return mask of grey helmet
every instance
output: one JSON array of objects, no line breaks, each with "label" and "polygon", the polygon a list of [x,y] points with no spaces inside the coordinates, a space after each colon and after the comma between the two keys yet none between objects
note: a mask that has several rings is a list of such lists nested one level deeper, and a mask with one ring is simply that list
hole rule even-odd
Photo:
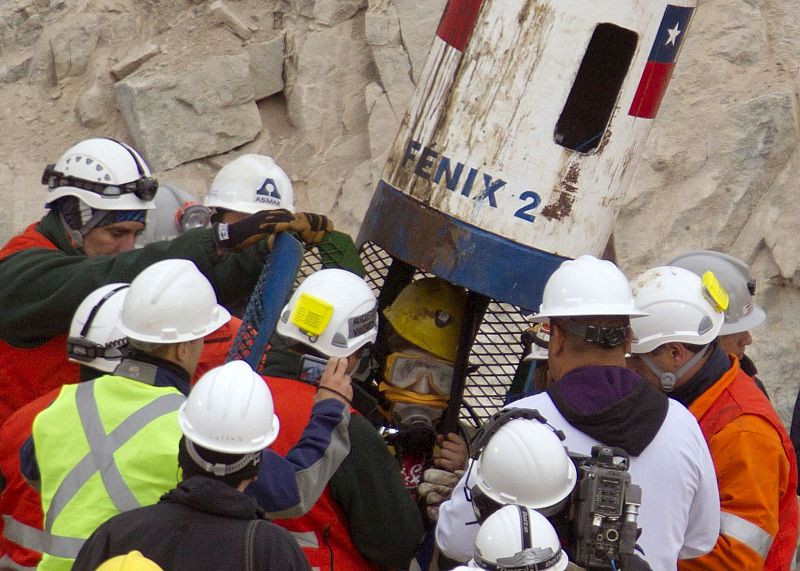
[{"label": "grey helmet", "polygon": [[712,271],[729,295],[729,304],[725,314],[725,319],[719,335],[727,335],[739,333],[751,330],[764,322],[766,315],[762,308],[755,304],[753,297],[756,291],[756,283],[751,274],[749,266],[741,260],[727,254],[708,250],[698,250],[685,253],[671,260],[667,265],[681,267],[701,276],[707,271]]}]

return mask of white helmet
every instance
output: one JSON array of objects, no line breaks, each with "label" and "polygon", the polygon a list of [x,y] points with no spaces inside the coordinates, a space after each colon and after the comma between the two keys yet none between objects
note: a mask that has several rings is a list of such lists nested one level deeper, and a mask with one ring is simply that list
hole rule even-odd
[{"label": "white helmet", "polygon": [[745,262],[727,254],[713,251],[701,250],[686,253],[670,261],[667,265],[681,267],[701,276],[707,271],[712,271],[728,294],[730,299],[729,305],[725,313],[725,320],[719,335],[726,335],[744,332],[756,327],[764,322],[766,315],[763,309],[754,304],[753,297],[756,283],[750,272],[749,266]]},{"label": "white helmet", "polygon": [[202,338],[230,320],[229,312],[218,304],[213,287],[192,261],[181,259],[168,259],[153,264],[142,271],[133,281],[123,307],[120,328],[130,339],[153,343],[178,343]]},{"label": "white helmet", "polygon": [[724,308],[727,304],[725,292],[711,272],[706,272],[704,279],[684,268],[661,266],[646,271],[635,278],[631,283],[637,307],[650,315],[632,322],[633,340],[631,352],[638,354],[649,353],[665,343],[678,342],[699,345],[707,345],[717,337],[724,321]]},{"label": "white helmet", "polygon": [[506,570],[533,569],[540,571],[564,571],[568,565],[568,557],[562,549],[556,532],[546,517],[534,510],[518,505],[508,505],[500,509],[487,518],[478,531],[475,546],[474,562],[478,567],[500,571]]},{"label": "white helmet", "polygon": [[89,294],[78,307],[71,322],[67,344],[68,360],[105,372],[113,372],[124,355],[124,349],[127,344],[127,337],[118,327],[124,301],[128,292],[129,284],[121,283],[113,283],[100,287]]},{"label": "white helmet", "polygon": [[222,167],[214,179],[204,203],[208,208],[221,208],[243,213],[252,214],[263,210],[284,209],[295,212],[293,187],[290,179],[271,157],[255,154],[245,154]]},{"label": "white helmet", "polygon": [[199,202],[193,194],[174,185],[161,183],[154,200],[156,207],[147,213],[146,224],[144,230],[137,240],[137,246],[140,247],[154,242],[171,240],[182,234],[187,230],[207,226],[210,221],[210,210]]},{"label": "white helmet", "polygon": [[277,334],[299,341],[329,357],[348,357],[366,344],[375,342],[377,335],[377,301],[369,286],[363,279],[348,271],[340,269],[323,269],[312,274],[300,284],[283,310],[276,327]]},{"label": "white helmet", "polygon": [[91,138],[83,141],[68,149],[56,163],[47,166],[42,177],[42,183],[48,186],[49,191],[46,203],[48,206],[61,197],[72,196],[79,198],[90,207],[103,210],[142,210],[156,208],[153,199],[159,186],[157,180],[151,176],[151,171],[140,155],[130,146],[109,138]]},{"label": "white helmet", "polygon": [[275,414],[272,396],[266,382],[243,361],[230,361],[205,373],[192,389],[187,399],[179,409],[178,420],[182,433],[195,444],[212,451],[234,454],[261,452],[277,438],[279,430],[279,420]]},{"label": "white helmet", "polygon": [[623,316],[638,317],[647,315],[635,307],[628,280],[620,269],[610,261],[598,259],[587,254],[576,259],[563,262],[546,283],[540,310],[532,320],[539,321],[552,317],[604,316]]},{"label": "white helmet", "polygon": [[538,420],[519,418],[505,422],[488,440],[473,468],[476,482],[472,488],[473,506],[480,510],[480,500],[475,498],[482,494],[497,504],[518,504],[534,509],[546,509],[557,505],[569,495],[576,483],[577,471],[560,439],[550,427]]}]

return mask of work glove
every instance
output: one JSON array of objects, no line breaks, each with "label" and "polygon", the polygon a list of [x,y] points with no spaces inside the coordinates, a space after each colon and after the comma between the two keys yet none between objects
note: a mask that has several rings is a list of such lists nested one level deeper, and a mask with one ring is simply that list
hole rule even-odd
[{"label": "work glove", "polygon": [[429,468],[423,474],[423,480],[418,487],[418,494],[425,507],[426,514],[430,521],[435,522],[438,518],[438,514],[441,503],[447,500],[451,497],[453,489],[464,474],[464,470],[457,470],[453,472],[436,468]]},{"label": "work glove", "polygon": [[294,215],[285,209],[276,209],[257,212],[235,223],[217,223],[212,226],[212,236],[217,247],[222,250],[229,251],[240,251],[262,240],[268,240],[270,244],[276,233],[288,230],[295,219]]},{"label": "work glove", "polygon": [[289,226],[289,229],[295,232],[300,238],[304,242],[308,244],[316,244],[322,241],[325,236],[325,234],[334,230],[333,222],[327,217],[323,215],[310,213],[296,213],[293,220]]}]

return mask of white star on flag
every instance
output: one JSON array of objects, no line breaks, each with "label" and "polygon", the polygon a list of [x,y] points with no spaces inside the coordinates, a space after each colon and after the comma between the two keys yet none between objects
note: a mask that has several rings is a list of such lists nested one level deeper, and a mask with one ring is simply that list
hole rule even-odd
[{"label": "white star on flag", "polygon": [[679,29],[679,25],[677,22],[673,28],[667,30],[669,37],[666,42],[664,46],[672,44],[673,46],[676,45],[677,36],[683,32]]}]

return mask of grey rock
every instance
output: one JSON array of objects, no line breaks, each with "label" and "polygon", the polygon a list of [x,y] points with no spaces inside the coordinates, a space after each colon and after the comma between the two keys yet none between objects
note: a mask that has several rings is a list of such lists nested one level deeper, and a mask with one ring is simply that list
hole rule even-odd
[{"label": "grey rock", "polygon": [[392,107],[398,114],[402,115],[408,107],[414,91],[409,56],[402,44],[400,29],[400,23],[394,0],[378,0],[370,3],[365,20],[365,31],[376,66],[380,75],[381,84],[386,92]]},{"label": "grey rock", "polygon": [[69,76],[81,76],[86,72],[91,58],[94,52],[101,34],[102,19],[90,16],[85,18],[76,26],[67,26],[54,30],[50,38],[50,43],[52,50],[56,80],[59,81]]},{"label": "grey rock", "polygon": [[134,74],[116,84],[117,105],[138,149],[142,152],[155,170],[168,169],[185,162],[226,152],[255,138],[262,127],[261,118],[255,103],[249,58],[244,54],[227,56],[217,56],[193,63],[177,74],[174,70]]},{"label": "grey rock", "polygon": [[14,63],[4,62],[5,65],[0,65],[0,84],[13,83],[27,76],[31,65],[32,57],[28,56],[21,61]]},{"label": "grey rock", "polygon": [[154,44],[147,44],[132,51],[130,55],[111,68],[110,73],[115,79],[120,80],[134,72],[145,63],[160,53],[161,53],[161,46]]},{"label": "grey rock", "polygon": [[228,27],[231,31],[241,38],[245,40],[249,39],[252,35],[252,31],[246,22],[231,8],[222,0],[217,0],[209,6],[210,12],[222,23]]},{"label": "grey rock", "polygon": [[350,18],[359,10],[367,7],[367,0],[317,0],[314,2],[313,17],[318,23],[331,26],[342,22]]},{"label": "grey rock", "polygon": [[258,101],[281,91],[284,87],[283,66],[285,51],[285,35],[281,35],[269,41],[250,44],[245,47],[249,56],[251,73],[253,78],[255,100]]},{"label": "grey rock", "polygon": [[31,61],[28,71],[28,81],[33,84],[53,86],[56,82],[54,58],[49,34],[45,33],[35,42]]},{"label": "grey rock", "polygon": [[[302,38],[294,38],[294,53],[288,53],[285,65],[287,84],[284,90],[291,122],[316,149],[324,149],[340,136],[346,135],[355,123],[347,117],[356,112],[360,114],[365,125],[366,119],[364,108],[364,90],[367,84],[374,80],[373,65],[363,33],[363,17],[357,16],[351,20],[333,26],[309,30]],[[360,133],[364,140],[363,147],[366,151],[366,133]]]},{"label": "grey rock", "polygon": [[92,128],[96,128],[108,122],[113,116],[116,111],[114,90],[112,82],[104,82],[96,81],[85,91],[80,95],[76,103],[75,111],[82,126]]},{"label": "grey rock", "polygon": [[408,54],[411,65],[413,79],[416,84],[427,57],[447,0],[428,0],[421,2],[414,0],[395,0],[399,19],[403,45]]}]

